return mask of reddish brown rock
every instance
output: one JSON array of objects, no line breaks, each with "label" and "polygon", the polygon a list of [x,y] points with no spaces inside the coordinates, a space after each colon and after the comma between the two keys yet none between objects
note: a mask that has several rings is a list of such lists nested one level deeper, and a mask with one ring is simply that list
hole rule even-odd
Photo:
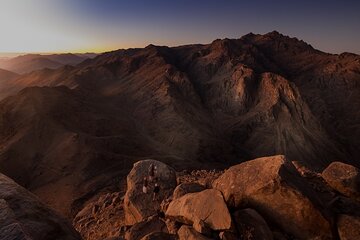
[{"label": "reddish brown rock", "polygon": [[[83,238],[87,240],[96,240],[104,238],[117,238],[123,235],[125,231],[123,203],[121,199],[122,193],[116,192],[111,193],[105,193],[100,195],[99,198],[95,198],[93,201],[89,201],[81,211],[80,210],[73,220],[73,225]],[[108,205],[109,201],[112,204]]]},{"label": "reddish brown rock", "polygon": [[157,232],[155,233],[151,233],[143,237],[141,240],[177,240],[176,235],[174,235],[162,232]]},{"label": "reddish brown rock", "polygon": [[196,219],[195,220],[192,226],[194,229],[195,230],[200,233],[206,236],[210,236],[212,233],[211,229],[209,227],[204,221],[205,220]]},{"label": "reddish brown rock", "polygon": [[236,227],[237,227],[239,234],[242,238],[242,239],[257,240],[271,240],[273,239],[273,235],[266,222],[255,210],[251,209],[247,209],[239,210],[234,213],[233,215]]},{"label": "reddish brown rock", "polygon": [[219,238],[222,240],[238,240],[239,238],[236,233],[229,231],[224,231],[219,233]]},{"label": "reddish brown rock", "polygon": [[197,221],[202,221],[210,228],[214,230],[226,230],[231,228],[231,217],[222,195],[220,191],[213,189],[208,189],[201,192],[195,193],[190,193],[183,196],[171,202],[166,212],[166,216],[179,222],[182,222],[186,224],[192,224]]},{"label": "reddish brown rock", "polygon": [[139,240],[141,239],[145,236],[152,233],[162,232],[164,233],[168,233],[167,227],[164,221],[160,219],[157,217],[152,217],[142,222],[137,223],[130,228],[129,231],[126,232],[125,237],[126,240]]},{"label": "reddish brown rock", "polygon": [[188,193],[191,193],[198,192],[202,191],[206,189],[204,186],[197,183],[193,183],[191,182],[189,183],[183,183],[177,186],[174,191],[173,194],[173,199],[176,199]]},{"label": "reddish brown rock", "polygon": [[357,200],[360,200],[360,173],[359,169],[351,165],[339,162],[333,162],[322,172],[322,176],[327,183],[334,189],[344,195]]},{"label": "reddish brown rock", "polygon": [[211,238],[206,237],[203,235],[199,233],[191,227],[186,225],[184,225],[179,229],[178,234],[179,240],[211,240]]},{"label": "reddish brown rock", "polygon": [[[177,184],[175,171],[167,165],[161,162],[154,160],[143,160],[135,163],[131,171],[127,177],[127,189],[124,200],[125,220],[125,225],[132,225],[158,213],[162,201],[172,195],[172,193]],[[158,179],[158,183],[160,187],[160,191],[154,202],[153,198],[153,183],[149,182],[148,190],[147,194],[143,192],[143,179],[148,176],[149,167],[152,163],[157,168],[156,172],[156,176]]]},{"label": "reddish brown rock", "polygon": [[177,234],[177,232],[181,226],[181,223],[179,223],[170,219],[166,219],[165,224],[166,222],[167,228],[170,234]]},{"label": "reddish brown rock", "polygon": [[316,207],[318,203],[316,195],[308,184],[298,173],[292,164],[282,155],[276,156],[260,158],[237,165],[230,168],[214,182],[214,187],[222,192],[227,203],[231,207],[240,208],[249,207],[258,211],[261,215],[280,226],[284,231],[294,235],[300,239],[306,239],[319,237],[330,238],[331,234],[330,226],[320,210]]},{"label": "reddish brown rock", "polygon": [[360,217],[356,217],[347,215],[340,215],[337,222],[337,226],[340,239],[341,240],[356,240],[360,239]]}]

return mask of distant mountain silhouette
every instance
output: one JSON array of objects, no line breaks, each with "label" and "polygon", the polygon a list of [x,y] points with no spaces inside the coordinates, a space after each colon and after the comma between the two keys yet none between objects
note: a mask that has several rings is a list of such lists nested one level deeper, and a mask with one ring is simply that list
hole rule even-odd
[{"label": "distant mountain silhouette", "polygon": [[75,65],[85,60],[85,59],[95,57],[95,54],[73,54],[70,53],[66,54],[54,54],[50,55],[30,54],[19,56],[14,58],[6,59],[0,59],[0,68],[1,68],[21,74],[28,73],[36,70],[40,70],[45,68],[54,69],[58,68],[65,65]]},{"label": "distant mountain silhouette", "polygon": [[360,56],[347,53],[336,55],[319,51],[303,41],[285,36],[275,31],[264,35],[248,34],[239,39],[228,39],[218,40],[206,45],[190,45],[171,48],[151,45],[145,48],[112,51],[84,61],[76,66],[66,66],[53,70],[47,69],[26,74],[12,81],[10,86],[0,90],[0,96],[12,95],[0,101],[0,171],[32,190],[58,210],[67,214],[75,200],[108,185],[117,177],[123,177],[134,161],[145,158],[155,158],[180,168],[225,166],[265,155],[285,154],[289,159],[298,161],[313,169],[321,169],[336,160],[359,165],[360,123],[359,115],[360,103]]}]

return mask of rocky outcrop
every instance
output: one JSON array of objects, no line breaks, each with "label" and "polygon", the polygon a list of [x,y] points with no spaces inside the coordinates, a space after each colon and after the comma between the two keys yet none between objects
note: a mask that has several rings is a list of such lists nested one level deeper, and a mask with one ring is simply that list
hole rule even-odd
[{"label": "rocky outcrop", "polygon": [[192,224],[197,221],[201,220],[210,228],[214,230],[223,230],[230,229],[231,225],[231,217],[222,195],[221,192],[214,189],[209,189],[201,192],[195,193],[190,193],[172,201],[169,206],[166,212],[167,217],[186,224]]},{"label": "rocky outcrop", "polygon": [[[105,193],[82,209],[74,219],[75,226],[87,240],[94,240],[112,237],[117,240],[123,238],[128,240],[139,239],[216,239],[227,240],[250,239],[278,240],[299,239],[337,239],[337,235],[344,239],[359,239],[358,229],[360,212],[360,203],[333,190],[323,179],[320,174],[303,167],[299,162],[296,167],[282,155],[257,159],[234,166],[224,172],[215,181],[211,180],[216,189],[212,188],[203,190],[204,186],[198,185],[201,180],[213,178],[220,173],[212,170],[185,171],[177,172],[178,187],[164,201],[168,207],[162,208],[153,216],[147,217],[142,221],[134,224],[129,228],[124,222],[122,194],[118,193]],[[193,186],[196,192],[189,192]],[[180,196],[176,197],[176,192],[181,192]]]},{"label": "rocky outcrop", "polygon": [[29,192],[4,175],[0,174],[0,240],[7,240],[17,239],[22,240],[46,240],[50,239],[59,240],[77,240],[81,239],[79,235],[66,220],[40,202],[40,200]]},{"label": "rocky outcrop", "polygon": [[174,235],[162,232],[154,232],[156,233],[151,233],[143,237],[141,240],[175,240],[177,239],[176,235]]},{"label": "rocky outcrop", "polygon": [[233,215],[236,227],[242,239],[263,240],[272,240],[273,238],[272,233],[263,217],[256,212],[255,210],[251,209],[247,209],[239,210],[234,213]]},{"label": "rocky outcrop", "polygon": [[351,165],[339,162],[332,162],[322,173],[322,177],[332,188],[346,196],[355,199],[360,200],[360,173],[359,169]]},{"label": "rocky outcrop", "polygon": [[356,217],[347,215],[340,215],[338,218],[337,224],[338,232],[340,239],[341,240],[356,240],[360,238],[360,217]]},{"label": "rocky outcrop", "polygon": [[[172,168],[165,164],[155,160],[143,160],[135,163],[127,178],[127,189],[124,200],[125,220],[125,225],[132,225],[158,213],[162,201],[172,195],[173,191],[177,185],[175,172]],[[158,179],[160,190],[154,201],[153,196],[154,183],[149,180],[148,192],[144,193],[142,189],[144,178],[148,177],[149,173],[148,173],[151,163],[156,169],[155,175]]]},{"label": "rocky outcrop", "polygon": [[117,192],[112,193],[106,193],[102,194],[97,198],[85,205],[77,214],[73,220],[73,225],[77,231],[81,234],[82,238],[88,240],[95,240],[102,239],[106,237],[109,238],[113,237],[114,238],[122,236],[125,232],[124,225],[123,193]]},{"label": "rocky outcrop", "polygon": [[168,231],[165,222],[157,217],[150,217],[150,218],[142,222],[137,223],[130,228],[128,232],[126,232],[125,237],[126,240],[139,240],[149,234],[154,233],[162,232],[163,233],[168,233]]},{"label": "rocky outcrop", "polygon": [[184,195],[188,193],[200,192],[206,189],[204,186],[197,183],[181,183],[183,184],[179,184],[175,189],[173,193],[173,199],[175,199],[179,198]]},{"label": "rocky outcrop", "polygon": [[214,187],[222,192],[227,203],[230,207],[237,208],[242,208],[249,207],[256,210],[267,219],[281,227],[283,231],[287,232],[300,239],[306,239],[319,237],[330,238],[331,234],[330,225],[321,212],[317,207],[318,203],[315,194],[310,186],[301,178],[293,165],[283,156],[274,156],[255,159],[229,168],[225,173],[214,182]]},{"label": "rocky outcrop", "polygon": [[191,227],[189,226],[183,225],[179,230],[178,232],[179,240],[211,240],[211,238],[206,237],[199,233]]}]

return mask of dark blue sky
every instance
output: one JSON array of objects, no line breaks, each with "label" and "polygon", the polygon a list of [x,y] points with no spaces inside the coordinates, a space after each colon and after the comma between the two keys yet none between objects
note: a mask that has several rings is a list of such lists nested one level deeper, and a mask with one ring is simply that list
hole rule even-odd
[{"label": "dark blue sky", "polygon": [[[259,33],[264,33],[276,30],[286,35],[294,36],[304,40],[320,50],[336,53],[347,51],[360,53],[360,1],[315,0],[311,1],[257,0],[252,1],[218,0],[166,0],[64,0],[60,1],[52,0],[19,0],[15,2],[28,1],[33,1],[32,8],[38,23],[43,23],[44,40],[48,37],[47,43],[54,42],[53,50],[49,44],[46,51],[105,50],[118,48],[139,47],[145,46],[150,43],[171,46],[192,43],[207,43],[217,38],[237,38],[250,32]],[[37,24],[38,31],[41,36],[41,27]],[[57,39],[57,45],[52,39]],[[9,2],[12,0],[0,0]]]}]

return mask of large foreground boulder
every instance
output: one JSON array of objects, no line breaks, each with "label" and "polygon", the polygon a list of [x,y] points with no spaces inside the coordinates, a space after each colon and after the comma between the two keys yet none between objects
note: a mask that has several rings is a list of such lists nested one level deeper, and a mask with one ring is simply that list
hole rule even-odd
[{"label": "large foreground boulder", "polygon": [[286,232],[300,239],[305,239],[320,238],[324,239],[331,238],[330,224],[324,217],[317,207],[319,203],[314,192],[305,180],[299,174],[291,163],[283,155],[260,158],[239,164],[230,168],[214,182],[213,186],[222,192],[229,207],[238,208],[244,208],[248,207],[257,210],[267,220],[279,226]]},{"label": "large foreground boulder", "polygon": [[[143,160],[135,163],[127,178],[127,189],[124,200],[125,220],[125,225],[132,225],[138,222],[144,221],[145,219],[158,213],[160,209],[160,203],[165,199],[171,196],[177,184],[175,171],[167,165],[161,162],[154,160]],[[150,180],[149,183],[148,192],[146,193],[142,192],[144,178],[149,176],[149,170],[151,163],[156,168],[155,175],[158,179],[158,183],[160,187],[160,191],[154,202],[153,197],[153,191],[154,185]]]},{"label": "large foreground boulder", "polygon": [[359,169],[351,165],[339,162],[333,162],[322,172],[322,176],[325,181],[334,189],[339,192],[348,197],[358,200],[360,199],[360,173]]},{"label": "large foreground boulder", "polygon": [[9,178],[4,175],[0,174],[0,240],[20,239],[29,240],[46,240],[50,239],[57,240],[73,240],[80,239],[80,236],[66,220],[40,202],[38,198],[19,185]]},{"label": "large foreground boulder", "polygon": [[167,217],[176,221],[192,225],[198,221],[202,221],[210,228],[214,230],[225,230],[230,229],[231,225],[231,217],[222,195],[218,190],[213,189],[209,189],[201,192],[195,193],[189,193],[179,198],[172,201],[169,206],[166,212]]}]

